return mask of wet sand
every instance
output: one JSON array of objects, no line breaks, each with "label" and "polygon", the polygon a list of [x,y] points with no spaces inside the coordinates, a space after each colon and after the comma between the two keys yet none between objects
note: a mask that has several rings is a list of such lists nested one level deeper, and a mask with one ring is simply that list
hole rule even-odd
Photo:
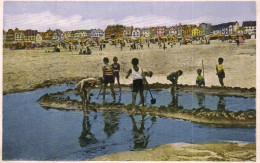
[{"label": "wet sand", "polygon": [[[163,117],[179,119],[190,121],[215,127],[225,127],[223,128],[232,127],[251,128],[255,128],[256,124],[256,110],[251,110],[234,112],[226,110],[219,111],[217,110],[211,110],[206,108],[194,109],[190,110],[181,108],[161,106],[159,107],[150,106],[140,107],[137,106],[133,107],[130,105],[126,105],[119,103],[112,103],[102,104],[90,103],[89,106],[90,110],[101,111],[120,112],[124,112],[130,114],[139,114],[156,116]],[[61,98],[56,95],[64,95],[66,92],[70,94],[73,90],[68,89],[67,91],[63,92],[59,92],[50,94],[46,94],[38,100],[41,106],[47,109],[52,108],[66,110],[82,110],[82,105],[81,101],[69,99],[70,98]]]},{"label": "wet sand", "polygon": [[101,156],[88,161],[237,161],[256,161],[256,144],[247,144],[225,143],[220,143],[198,144],[175,143],[173,144],[162,145],[154,148],[147,149],[142,151],[134,151],[118,153]]},{"label": "wet sand", "polygon": [[[46,48],[31,50],[13,50],[3,49],[3,93],[20,92],[66,82],[77,81],[88,76],[94,77],[102,75],[101,67],[103,66],[103,58],[108,56],[111,64],[113,56],[117,56],[121,65],[121,75],[120,79],[122,84],[130,84],[133,80],[125,78],[126,73],[131,66],[131,60],[134,56],[140,59],[140,67],[146,70],[150,70],[154,72],[154,76],[148,79],[148,83],[169,83],[166,78],[169,73],[181,69],[184,73],[179,79],[179,84],[195,85],[196,69],[201,68],[202,60],[204,61],[206,86],[219,86],[218,79],[216,75],[215,68],[218,57],[223,57],[226,70],[226,77],[224,80],[225,86],[235,87],[250,88],[256,86],[256,40],[246,40],[246,42],[238,47],[234,44],[218,41],[212,41],[210,45],[194,45],[176,45],[171,48],[168,46],[167,50],[159,49],[157,45],[151,45],[151,49],[144,45],[144,50],[129,51],[130,47],[126,47],[121,51],[119,46],[107,45],[107,48],[102,51],[98,51],[98,47],[91,47],[92,55],[78,55],[78,51],[69,52],[69,49],[61,49],[61,53],[45,53]],[[49,51],[53,48],[47,48]]]}]

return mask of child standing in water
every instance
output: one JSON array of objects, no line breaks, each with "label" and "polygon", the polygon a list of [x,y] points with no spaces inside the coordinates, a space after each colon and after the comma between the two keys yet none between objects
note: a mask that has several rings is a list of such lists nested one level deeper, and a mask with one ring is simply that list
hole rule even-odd
[{"label": "child standing in water", "polygon": [[113,58],[114,63],[112,65],[113,69],[113,73],[114,81],[116,79],[119,86],[121,92],[120,79],[119,73],[120,71],[120,64],[116,62],[118,62],[118,58],[116,57]]},{"label": "child standing in water", "polygon": [[203,85],[205,88],[205,82],[203,74],[202,76],[202,71],[203,70],[199,69],[197,71],[198,76],[196,78],[196,85],[200,86],[199,87]]},{"label": "child standing in water", "polygon": [[106,56],[103,60],[104,64],[105,64],[102,69],[103,73],[104,82],[103,95],[103,102],[105,102],[105,98],[106,90],[107,85],[110,84],[110,88],[112,93],[113,101],[114,103],[116,99],[115,100],[114,84],[113,69],[112,64],[111,66],[107,63],[109,63],[109,60]]},{"label": "child standing in water", "polygon": [[181,70],[177,70],[179,71],[173,72],[167,76],[167,80],[170,80],[172,83],[172,87],[171,91],[174,91],[175,89],[176,86],[176,89],[179,89],[177,84],[178,82],[179,75],[180,77],[183,73],[183,71]]},{"label": "child standing in water", "polygon": [[139,90],[140,94],[140,98],[141,100],[140,102],[143,107],[144,105],[144,96],[143,92],[144,88],[144,82],[146,82],[145,76],[152,76],[152,72],[150,72],[144,73],[142,69],[138,66],[139,62],[140,61],[136,58],[133,58],[132,61],[133,68],[129,69],[127,76],[126,75],[126,80],[132,72],[133,82],[132,105],[134,106],[136,101],[136,97]]},{"label": "child standing in water", "polygon": [[224,87],[224,83],[223,80],[225,77],[225,68],[223,64],[224,59],[220,57],[218,60],[218,64],[216,66],[216,73],[217,71],[216,75],[217,75],[219,79],[219,83],[220,83],[222,87]]},{"label": "child standing in water", "polygon": [[75,89],[76,89],[80,96],[82,100],[82,103],[84,109],[86,105],[88,102],[89,104],[90,98],[90,90],[96,86],[97,85],[101,86],[103,83],[103,78],[101,77],[97,78],[99,79],[91,78],[87,78],[82,80],[78,82]]},{"label": "child standing in water", "polygon": [[172,83],[171,91],[172,99],[171,105],[175,105],[176,106],[175,90],[175,86],[177,91],[179,89],[178,86],[178,78],[183,74],[182,70],[177,70],[179,71],[173,72],[167,76],[167,80],[170,80]]}]

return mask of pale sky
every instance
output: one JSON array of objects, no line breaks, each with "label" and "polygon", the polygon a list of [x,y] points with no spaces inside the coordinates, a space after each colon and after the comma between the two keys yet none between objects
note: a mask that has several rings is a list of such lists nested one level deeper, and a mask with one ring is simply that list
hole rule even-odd
[{"label": "pale sky", "polygon": [[28,2],[10,1],[8,2],[4,2],[4,30],[11,28],[13,29],[17,27],[20,29],[33,29],[41,31],[45,31],[50,28],[53,29],[60,29],[64,31],[69,30],[98,28],[105,29],[107,25],[120,24],[130,26],[139,27],[160,26],[158,25],[172,26],[180,23],[185,24],[198,24],[203,22],[215,24],[233,21],[237,21],[241,24],[243,21],[256,20],[256,2],[252,1],[236,2],[160,2],[82,2],[70,2],[42,2]]}]

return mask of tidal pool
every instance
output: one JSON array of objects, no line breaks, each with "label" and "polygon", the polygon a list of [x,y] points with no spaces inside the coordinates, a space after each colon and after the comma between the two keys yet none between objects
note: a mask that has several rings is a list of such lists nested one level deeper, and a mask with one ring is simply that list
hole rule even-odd
[{"label": "tidal pool", "polygon": [[[85,114],[80,111],[69,111],[50,109],[46,110],[39,105],[37,101],[40,97],[47,93],[54,93],[60,91],[64,91],[70,88],[74,88],[74,85],[59,85],[30,92],[10,94],[3,96],[3,142],[2,152],[3,160],[83,160],[106,154],[134,150],[140,150],[164,144],[180,142],[191,143],[224,142],[238,142],[255,143],[255,128],[216,128],[186,121],[167,118],[162,118],[150,116],[135,115],[131,116],[125,113],[99,112],[92,112]],[[159,106],[167,102],[171,103],[170,91],[166,92],[163,96],[158,96],[163,92],[158,91],[153,93],[157,100],[157,105]],[[194,100],[194,104],[185,103],[185,99],[186,95],[178,96],[179,100],[178,105],[183,105],[183,107],[195,105],[195,99],[192,94],[186,96],[191,98],[190,103]],[[121,102],[126,103],[131,103],[131,92],[123,89]],[[228,99],[233,97],[223,97],[226,101],[226,109],[231,108],[241,100],[233,101],[229,104]],[[97,101],[96,96],[99,90],[93,91],[92,102],[96,102],[101,101],[101,95]],[[251,98],[250,107],[246,109],[255,109],[255,100]],[[74,94],[71,94],[70,98],[80,98]],[[219,104],[217,98],[213,100],[215,104]],[[111,97],[107,94],[108,103]],[[205,104],[209,100],[206,95]],[[150,100],[147,96],[147,105]]]}]

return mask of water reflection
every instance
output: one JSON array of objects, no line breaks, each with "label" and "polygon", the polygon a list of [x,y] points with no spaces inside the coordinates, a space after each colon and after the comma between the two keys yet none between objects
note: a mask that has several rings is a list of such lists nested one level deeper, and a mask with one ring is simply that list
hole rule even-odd
[{"label": "water reflection", "polygon": [[82,130],[81,134],[79,138],[79,143],[81,147],[82,147],[86,146],[90,144],[94,144],[96,139],[95,138],[94,134],[92,133],[91,132],[91,124],[89,118],[89,112],[84,110],[83,111],[83,115]]},{"label": "water reflection", "polygon": [[199,108],[205,108],[205,94],[201,93],[198,93],[194,95],[196,95],[196,96]]},{"label": "water reflection", "polygon": [[178,91],[172,91],[171,94],[172,98],[171,102],[168,106],[176,108],[183,108],[183,106],[181,105],[179,105],[179,96],[180,96]]},{"label": "water reflection", "polygon": [[130,115],[130,116],[132,123],[133,127],[132,130],[133,128],[133,133],[134,145],[133,149],[139,149],[146,148],[148,144],[149,140],[149,136],[146,136],[144,132],[145,132],[145,128],[144,124],[145,120],[145,116],[143,114],[142,116],[140,128],[137,127],[137,124],[133,116],[134,115]]},{"label": "water reflection", "polygon": [[225,111],[226,109],[226,99],[225,101],[224,96],[219,96],[218,95],[219,99],[217,107],[217,110],[220,111]]},{"label": "water reflection", "polygon": [[102,114],[104,121],[104,132],[106,133],[107,137],[109,137],[113,134],[118,130],[119,120],[120,114],[115,112],[103,112]]}]

